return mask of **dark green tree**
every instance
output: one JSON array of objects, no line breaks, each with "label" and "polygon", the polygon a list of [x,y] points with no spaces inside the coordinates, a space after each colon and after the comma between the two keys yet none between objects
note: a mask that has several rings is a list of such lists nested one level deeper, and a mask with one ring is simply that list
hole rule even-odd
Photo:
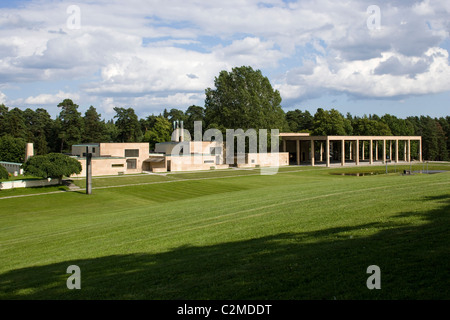
[{"label": "dark green tree", "polygon": [[35,176],[45,178],[55,178],[59,179],[60,185],[64,176],[69,177],[74,174],[79,174],[82,169],[80,162],[77,160],[68,156],[58,153],[51,153],[46,155],[38,155],[31,157],[24,163],[23,167],[25,173]]},{"label": "dark green tree", "polygon": [[193,105],[189,107],[188,108],[185,113],[186,117],[186,122],[185,120],[184,128],[188,130],[193,138],[194,132],[194,122],[199,121],[203,122],[202,123],[202,127],[204,132],[205,130],[205,125],[206,127],[205,118],[205,109],[202,107],[194,105]]},{"label": "dark green tree", "polygon": [[303,112],[303,111],[297,109],[292,111],[288,111],[286,114],[286,119],[288,123],[290,131],[292,132],[312,132],[314,129],[314,117],[307,110]]},{"label": "dark green tree", "polygon": [[314,116],[314,135],[343,135],[352,134],[352,130],[350,120],[347,119],[335,109],[332,109],[328,111],[323,110],[322,108],[318,108]]},{"label": "dark green tree", "polygon": [[282,132],[288,128],[284,112],[281,106],[281,97],[279,92],[273,89],[267,77],[263,76],[260,70],[253,70],[251,67],[245,66],[233,68],[231,72],[221,71],[218,77],[214,78],[215,89],[207,88],[205,92],[206,93],[205,106],[205,116],[206,124],[209,128],[213,124],[217,124],[229,129],[241,129],[245,130],[252,128],[256,130],[261,129],[278,129]]},{"label": "dark green tree", "polygon": [[173,123],[175,121],[181,121],[186,122],[187,118],[187,117],[183,111],[178,109],[173,108],[168,112],[165,111],[166,117],[170,123]]},{"label": "dark green tree", "polygon": [[0,180],[5,180],[9,179],[9,174],[5,167],[4,167],[0,165]]},{"label": "dark green tree", "polygon": [[146,131],[143,141],[150,143],[150,149],[154,149],[156,143],[171,141],[172,127],[171,123],[164,117],[160,116],[155,119],[154,126],[149,130]]},{"label": "dark green tree", "polygon": [[105,141],[112,142],[116,142],[118,141],[119,131],[115,124],[114,120],[112,119],[105,123],[105,131],[106,137]]},{"label": "dark green tree", "polygon": [[25,123],[28,129],[28,136],[26,140],[28,142],[34,142],[35,154],[38,155],[43,155],[49,153],[49,145],[48,141],[50,141],[52,132],[53,121],[48,113],[45,109],[39,108],[35,110],[27,109],[24,112]]},{"label": "dark green tree", "polygon": [[57,105],[61,110],[59,117],[61,124],[61,130],[59,136],[61,140],[61,152],[66,151],[70,151],[72,145],[80,143],[82,141],[83,125],[83,120],[79,111],[78,113],[78,105],[74,104],[72,100],[66,99],[62,102]]},{"label": "dark green tree", "polygon": [[26,142],[20,138],[15,138],[9,135],[5,135],[2,137],[0,137],[0,161],[19,163],[21,163],[24,161],[25,153]]},{"label": "dark green tree", "polygon": [[133,108],[128,108],[128,109],[116,107],[115,106],[114,110],[117,114],[113,117],[117,119],[115,123],[118,130],[118,135],[117,139],[121,142],[140,142],[143,136],[140,123],[136,114]]},{"label": "dark green tree", "polygon": [[5,126],[3,129],[5,133],[14,137],[19,138],[26,139],[28,135],[23,111],[17,108],[14,108],[8,112],[5,116],[3,124]]},{"label": "dark green tree", "polygon": [[95,107],[92,106],[86,111],[83,119],[84,121],[84,135],[82,140],[86,143],[99,142],[104,142],[107,138],[105,122],[101,120],[101,114],[98,113]]},{"label": "dark green tree", "polygon": [[353,120],[353,133],[357,135],[363,135],[383,136],[392,135],[391,131],[388,125],[382,121],[376,120],[371,119],[366,116],[361,118],[357,118]]},{"label": "dark green tree", "polygon": [[7,108],[4,104],[0,104],[0,137],[6,134],[8,134],[8,129],[6,123],[6,119],[8,112],[8,106]]}]

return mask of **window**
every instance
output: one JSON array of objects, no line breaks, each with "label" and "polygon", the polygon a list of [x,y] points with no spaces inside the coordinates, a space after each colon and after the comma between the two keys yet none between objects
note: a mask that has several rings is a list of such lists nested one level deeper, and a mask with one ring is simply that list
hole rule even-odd
[{"label": "window", "polygon": [[214,163],[214,160],[205,160],[204,163]]},{"label": "window", "polygon": [[95,147],[92,148],[92,153],[95,153],[96,151]]},{"label": "window", "polygon": [[125,149],[125,157],[139,157],[139,149]]},{"label": "window", "polygon": [[137,160],[135,159],[129,159],[125,162],[127,162],[127,169],[136,169],[137,167]]},{"label": "window", "polygon": [[114,168],[119,167],[124,167],[124,164],[112,164],[113,169]]}]

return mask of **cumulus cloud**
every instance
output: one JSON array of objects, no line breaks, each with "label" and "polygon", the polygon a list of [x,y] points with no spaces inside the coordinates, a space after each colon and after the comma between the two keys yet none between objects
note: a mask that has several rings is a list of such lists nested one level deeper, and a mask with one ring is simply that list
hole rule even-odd
[{"label": "cumulus cloud", "polygon": [[29,105],[55,105],[59,103],[65,99],[71,99],[76,102],[79,98],[80,100],[80,95],[76,93],[66,93],[68,92],[59,91],[58,93],[54,94],[41,94],[33,97],[33,96],[28,97],[22,101],[26,104]]},{"label": "cumulus cloud", "polygon": [[7,98],[5,94],[4,93],[0,91],[0,104],[5,104],[7,102]]},{"label": "cumulus cloud", "polygon": [[55,88],[58,94],[45,94],[29,97],[23,92],[22,103],[53,103],[60,93],[76,92],[75,96],[99,105],[106,112],[111,112],[114,104],[151,110],[171,106],[184,108],[191,104],[202,104],[205,88],[210,87],[221,70],[229,70],[234,66],[248,65],[277,75],[272,84],[279,89],[284,99],[303,99],[321,95],[326,92],[341,92],[362,97],[393,97],[406,94],[426,94],[450,90],[448,52],[439,46],[449,38],[450,5],[448,1],[410,0],[380,4],[382,27],[378,30],[368,30],[366,22],[368,18],[367,7],[373,4],[370,0],[341,2],[330,0],[307,1],[257,0],[203,1],[199,0],[143,1],[97,0],[80,4],[80,28],[75,30],[67,28],[67,8],[72,2],[43,0],[28,2],[17,8],[4,8],[0,14],[0,84],[20,84],[26,82],[53,82],[77,79],[81,84],[79,88]]},{"label": "cumulus cloud", "polygon": [[291,80],[279,86],[279,90],[291,99],[301,98],[308,92],[309,87],[313,93],[319,89],[327,91],[339,92],[357,96],[378,98],[383,97],[393,97],[407,95],[415,95],[444,92],[450,90],[450,67],[448,61],[448,52],[440,48],[432,48],[427,51],[422,59],[412,59],[402,55],[390,53],[383,53],[381,58],[375,58],[368,60],[361,60],[330,64],[327,59],[319,58],[312,73],[308,74],[294,72],[287,79]]}]

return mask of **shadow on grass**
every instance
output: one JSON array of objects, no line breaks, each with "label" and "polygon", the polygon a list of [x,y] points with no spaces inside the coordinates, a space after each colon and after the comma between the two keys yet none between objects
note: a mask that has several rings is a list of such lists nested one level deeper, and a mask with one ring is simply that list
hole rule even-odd
[{"label": "shadow on grass", "polygon": [[[76,260],[15,270],[0,275],[0,299],[335,299],[450,299],[449,279],[450,253],[449,247],[450,195],[423,198],[422,200],[439,202],[439,208],[420,213],[405,212],[384,223],[373,223],[350,227],[340,227],[305,233],[287,233],[247,240],[200,247],[184,246],[163,253],[115,255],[91,259]],[[365,282],[369,276],[366,272],[368,265],[378,265],[381,269],[381,290],[368,290]],[[68,290],[66,285],[68,265],[78,265],[81,269],[81,290]],[[399,221],[413,215],[417,216],[424,223],[419,225],[406,224]],[[361,235],[361,231],[367,229],[372,230],[371,235]]]}]

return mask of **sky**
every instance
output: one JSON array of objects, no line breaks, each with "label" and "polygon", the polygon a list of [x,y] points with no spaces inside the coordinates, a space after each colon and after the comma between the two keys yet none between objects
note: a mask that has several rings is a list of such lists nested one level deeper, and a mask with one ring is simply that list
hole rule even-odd
[{"label": "sky", "polygon": [[202,0],[126,0],[55,1],[51,0],[19,1],[0,1],[0,102],[11,108],[45,108],[53,117],[60,113],[57,104],[67,98],[79,105],[83,114],[92,104],[105,119],[114,118],[114,107],[132,107],[140,117],[161,113],[165,108],[186,110],[191,105],[204,106],[205,88],[214,88],[214,80],[222,70],[231,71],[233,67],[250,66],[268,77],[273,87],[281,93],[283,110],[307,110],[314,114],[317,108],[336,109],[345,115],[393,114],[399,117],[427,115],[438,117],[449,115],[450,89],[450,0],[343,1],[325,0],[296,1],[268,0],[263,1],[251,0],[206,1]]}]

